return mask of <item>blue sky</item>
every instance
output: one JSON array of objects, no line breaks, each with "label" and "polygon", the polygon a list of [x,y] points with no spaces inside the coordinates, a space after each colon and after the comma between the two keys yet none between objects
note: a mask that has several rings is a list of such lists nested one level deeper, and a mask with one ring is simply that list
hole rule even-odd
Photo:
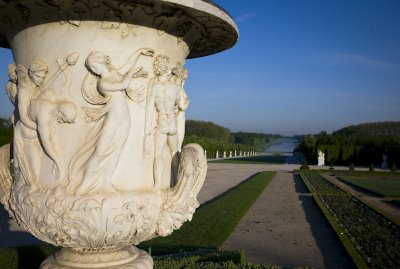
[{"label": "blue sky", "polygon": [[[286,135],[328,132],[353,124],[400,119],[400,1],[396,0],[251,0],[214,0],[221,6],[228,10],[237,23],[240,33],[239,42],[231,49],[218,54],[196,59],[188,60],[189,77],[186,84],[186,89],[191,102],[187,112],[187,119],[211,121],[235,131],[278,133]],[[11,52],[1,48],[0,53],[0,85],[5,85],[7,78],[7,66],[12,60]],[[11,108],[3,90],[0,94],[0,116],[9,116]]]}]

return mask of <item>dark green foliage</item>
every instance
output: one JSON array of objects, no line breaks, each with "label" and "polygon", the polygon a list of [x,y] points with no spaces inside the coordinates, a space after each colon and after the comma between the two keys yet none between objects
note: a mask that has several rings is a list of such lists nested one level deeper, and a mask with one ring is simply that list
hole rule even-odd
[{"label": "dark green foliage", "polygon": [[332,194],[330,195],[344,194],[344,192],[339,188],[330,182],[326,180],[325,180],[315,171],[302,171],[303,175],[307,180],[309,184],[310,190],[310,192],[317,193]]},{"label": "dark green foliage", "polygon": [[7,144],[11,142],[13,137],[13,129],[11,123],[7,120],[0,118],[0,146]]},{"label": "dark green foliage", "polygon": [[296,152],[300,152],[304,155],[304,159],[307,160],[308,163],[312,164],[317,162],[316,140],[313,135],[306,135],[301,141],[298,145],[294,151]]},{"label": "dark green foliage", "polygon": [[185,137],[184,144],[193,143],[198,143],[208,152],[207,157],[214,158],[218,149],[221,158],[223,153],[236,150],[239,155],[239,151],[255,151],[264,149],[268,143],[281,136],[276,134],[249,133],[243,132],[231,133],[229,129],[211,122],[187,120],[185,130]]},{"label": "dark green foliage", "polygon": [[[325,153],[325,160],[328,162],[332,161],[336,164],[343,165],[348,165],[352,163],[365,166],[371,163],[381,163],[383,154],[387,155],[389,163],[400,163],[400,122],[384,122],[380,123],[370,123],[347,127],[335,132],[331,136],[325,132],[312,136],[311,135],[305,136],[303,140],[295,150],[302,152],[304,156],[308,158],[311,163],[316,163],[316,155],[319,149]],[[314,142],[311,138],[314,138]]]},{"label": "dark green foliage", "polygon": [[355,170],[354,165],[352,162],[349,167],[349,171],[354,171]]},{"label": "dark green foliage", "polygon": [[397,171],[397,168],[395,164],[393,163],[390,169],[390,171],[395,172]]},{"label": "dark green foliage", "polygon": [[193,136],[204,137],[212,139],[220,142],[221,143],[225,143],[230,144],[234,143],[234,139],[229,129],[211,122],[199,121],[191,120],[187,120],[185,127],[185,136]]},{"label": "dark green foliage", "polygon": [[373,163],[371,163],[369,167],[369,171],[372,171],[370,172],[375,171]]},{"label": "dark green foliage", "polygon": [[329,170],[334,170],[333,162],[331,162],[330,165]]},{"label": "dark green foliage", "polygon": [[365,123],[357,125],[353,125],[345,127],[334,132],[333,131],[333,135],[343,136],[347,137],[354,136],[400,136],[400,121],[386,121],[388,122],[383,122]]},{"label": "dark green foliage", "polygon": [[196,143],[202,146],[207,152],[208,158],[215,158],[217,151],[219,151],[219,156],[221,159],[225,150],[228,155],[231,150],[234,154],[235,149],[238,155],[240,151],[257,151],[256,147],[253,145],[241,144],[235,143],[235,137],[231,133],[229,129],[218,125],[214,123],[210,122],[190,120],[186,120],[185,137],[183,143],[185,145],[191,143]]}]

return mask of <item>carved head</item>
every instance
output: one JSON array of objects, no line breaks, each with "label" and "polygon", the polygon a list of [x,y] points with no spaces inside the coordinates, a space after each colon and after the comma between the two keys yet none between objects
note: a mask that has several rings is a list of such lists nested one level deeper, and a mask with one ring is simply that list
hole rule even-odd
[{"label": "carved head", "polygon": [[110,58],[106,55],[98,51],[94,51],[89,54],[89,55],[86,60],[85,64],[88,69],[95,74],[101,76],[106,70],[110,64]]},{"label": "carved head", "polygon": [[171,72],[170,65],[170,59],[168,56],[160,54],[155,57],[153,64],[154,73],[158,76],[166,74],[168,74]]},{"label": "carved head", "polygon": [[187,68],[186,68],[182,65],[179,64],[179,65],[173,68],[172,70],[172,74],[180,79],[185,80],[186,80],[188,76],[188,72]]},{"label": "carved head", "polygon": [[31,80],[35,85],[39,87],[43,85],[44,82],[48,72],[48,66],[46,62],[40,59],[36,59],[31,62],[28,73]]},{"label": "carved head", "polygon": [[76,107],[73,103],[66,101],[62,101],[58,106],[57,122],[62,123],[73,123],[75,120],[77,115],[77,111]]},{"label": "carved head", "polygon": [[15,83],[17,82],[17,81],[16,64],[14,63],[8,65],[8,75],[11,81]]}]

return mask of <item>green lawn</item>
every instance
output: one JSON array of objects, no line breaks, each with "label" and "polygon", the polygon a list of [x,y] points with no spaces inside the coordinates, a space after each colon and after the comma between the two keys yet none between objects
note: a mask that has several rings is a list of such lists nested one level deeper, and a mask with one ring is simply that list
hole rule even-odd
[{"label": "green lawn", "polygon": [[386,173],[381,175],[377,174],[357,176],[348,176],[340,177],[340,179],[352,185],[356,186],[383,197],[400,198],[400,173]]},{"label": "green lawn", "polygon": [[196,212],[191,222],[187,222],[170,236],[163,238],[156,238],[139,245],[144,249],[151,247],[156,253],[175,252],[182,250],[188,250],[200,248],[218,249],[225,241],[234,230],[241,219],[249,209],[259,196],[275,174],[275,172],[263,172],[256,175],[213,200],[200,207]]},{"label": "green lawn", "polygon": [[281,164],[285,162],[286,156],[268,156],[264,155],[262,156],[257,156],[247,157],[228,159],[224,159],[209,161],[211,163],[235,163],[254,164],[270,163],[277,164]]}]

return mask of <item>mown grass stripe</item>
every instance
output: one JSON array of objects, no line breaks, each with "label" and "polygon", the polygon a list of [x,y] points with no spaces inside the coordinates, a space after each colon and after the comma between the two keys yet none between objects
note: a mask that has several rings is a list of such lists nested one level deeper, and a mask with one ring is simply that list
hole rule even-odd
[{"label": "mown grass stripe", "polygon": [[277,172],[261,172],[235,187],[213,200],[200,207],[196,212],[191,222],[186,223],[177,231],[170,236],[163,238],[157,238],[140,245],[145,248],[151,247],[157,253],[169,253],[184,250],[202,248],[206,248],[217,249],[222,246],[231,233],[232,233],[239,222],[266,187],[276,173]]}]

